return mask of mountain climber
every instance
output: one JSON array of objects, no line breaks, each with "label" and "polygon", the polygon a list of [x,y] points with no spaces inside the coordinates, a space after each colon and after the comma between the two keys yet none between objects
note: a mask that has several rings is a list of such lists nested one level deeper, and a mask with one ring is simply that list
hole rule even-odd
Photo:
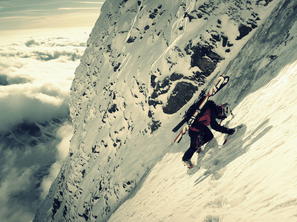
[{"label": "mountain climber", "polygon": [[[211,128],[219,132],[231,135],[236,131],[232,128],[227,128],[218,124],[216,119],[220,119],[222,120],[226,118],[230,113],[230,109],[228,104],[218,105],[214,103],[211,99],[202,107],[200,114],[196,118],[191,126],[190,125],[189,132],[190,140],[191,140],[189,149],[185,152],[182,159],[185,164],[188,168],[192,168],[193,166],[191,159],[196,150],[199,154],[201,151],[201,146],[210,141],[214,137],[212,133],[208,127],[210,125]],[[190,112],[186,112],[186,116],[187,122],[191,118]],[[196,108],[191,106],[192,110]]]}]

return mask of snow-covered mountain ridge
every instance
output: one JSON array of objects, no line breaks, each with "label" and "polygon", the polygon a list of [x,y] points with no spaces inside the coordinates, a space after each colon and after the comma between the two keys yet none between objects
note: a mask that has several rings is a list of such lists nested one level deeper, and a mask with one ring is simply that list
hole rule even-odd
[{"label": "snow-covered mountain ridge", "polygon": [[[293,222],[295,205],[294,198],[279,197],[277,189],[285,184],[275,185],[278,179],[288,181],[287,188],[291,190],[294,184],[280,173],[265,181],[261,175],[270,174],[266,167],[281,161],[284,165],[285,161],[274,158],[263,161],[260,157],[275,150],[286,142],[269,141],[269,135],[278,140],[282,135],[292,138],[288,145],[293,144],[293,135],[282,126],[283,122],[297,120],[293,109],[280,95],[286,95],[286,87],[291,87],[297,79],[290,76],[296,69],[296,16],[297,4],[291,1],[184,1],[106,1],[102,8],[102,12],[88,40],[88,46],[77,70],[72,86],[71,111],[74,127],[74,135],[71,141],[70,153],[58,177],[52,186],[47,198],[36,215],[35,221],[154,221],[250,221],[252,215],[254,221],[268,221],[261,218],[278,219],[282,217]],[[181,157],[188,145],[187,137],[180,145],[171,145],[173,135],[170,130],[180,119],[186,108],[197,97],[205,82],[210,82],[219,72],[230,75],[231,80],[227,88],[214,100],[231,102],[235,107],[235,118],[230,121],[230,125],[245,124],[237,140],[219,151],[214,143],[208,145],[212,148],[201,161],[200,170],[187,173],[181,162]],[[265,207],[269,200],[275,200],[272,209],[282,209],[284,205],[291,207],[289,211],[269,214]],[[274,183],[271,188],[251,190],[258,185]],[[294,166],[294,159],[287,158],[289,166],[283,168],[284,172]],[[283,108],[290,117],[283,119],[277,118]],[[276,75],[282,81],[286,79],[288,85],[279,84],[276,78],[268,84]],[[253,146],[262,143],[263,149],[256,150]],[[248,199],[249,193],[260,198]],[[293,86],[290,100],[295,98]],[[263,112],[262,107],[269,108],[270,112]],[[238,183],[245,179],[246,184]],[[216,134],[219,140],[223,138]],[[251,179],[256,174],[256,180]]]}]

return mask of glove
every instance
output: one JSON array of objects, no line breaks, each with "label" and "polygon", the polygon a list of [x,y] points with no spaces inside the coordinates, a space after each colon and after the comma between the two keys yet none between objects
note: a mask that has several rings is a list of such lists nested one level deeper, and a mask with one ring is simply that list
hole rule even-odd
[{"label": "glove", "polygon": [[235,130],[234,128],[230,128],[229,130],[228,128],[227,134],[231,135],[234,134]]}]

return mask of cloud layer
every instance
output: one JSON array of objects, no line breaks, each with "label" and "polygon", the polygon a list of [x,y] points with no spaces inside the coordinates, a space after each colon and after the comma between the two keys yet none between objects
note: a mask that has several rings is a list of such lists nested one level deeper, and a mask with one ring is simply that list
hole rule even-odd
[{"label": "cloud layer", "polygon": [[71,39],[67,39],[61,37],[52,39],[33,39],[27,40],[21,43],[15,43],[1,48],[0,55],[0,88],[0,132],[7,131],[12,127],[24,121],[47,121],[55,117],[59,118],[67,116],[67,99],[69,90],[73,76],[74,71],[85,48],[85,44],[81,42],[71,42]]},{"label": "cloud layer", "polygon": [[73,78],[75,69],[79,63],[79,59],[85,48],[85,42],[89,34],[83,31],[78,31],[72,38],[63,34],[49,37],[30,36],[0,47],[0,175],[0,218],[6,218],[6,222],[26,222],[31,221],[41,199],[46,195],[50,185],[60,169],[63,159],[68,155],[69,141],[72,135],[71,125],[67,122],[68,116],[68,99],[70,86]]}]

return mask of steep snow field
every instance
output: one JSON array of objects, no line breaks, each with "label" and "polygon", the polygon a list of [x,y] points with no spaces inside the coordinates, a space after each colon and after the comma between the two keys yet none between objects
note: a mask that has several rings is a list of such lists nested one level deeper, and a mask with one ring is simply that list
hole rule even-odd
[{"label": "steep snow field", "polygon": [[[215,133],[217,141],[213,141],[205,147],[206,153],[198,158],[194,156],[193,160],[197,165],[194,169],[188,170],[179,163],[182,155],[189,143],[188,138],[179,145],[175,145],[170,149],[175,151],[167,154],[152,168],[145,181],[139,186],[139,190],[126,201],[112,216],[109,221],[253,221],[261,222],[266,221],[280,222],[285,221],[297,221],[297,207],[296,172],[297,162],[296,135],[297,107],[296,103],[297,95],[296,82],[297,84],[296,22],[293,18],[294,10],[284,7],[274,12],[271,16],[280,19],[276,21],[269,21],[250,41],[225,71],[232,77],[228,87],[216,100],[221,101],[232,101],[235,107],[234,111],[235,117],[226,121],[227,125],[231,127],[242,125],[241,129],[226,145],[220,146],[224,138],[219,133]],[[282,15],[286,11],[286,16]]]},{"label": "steep snow field", "polygon": [[[70,152],[46,199],[38,211],[34,221],[203,221],[277,221],[297,221],[296,181],[295,135],[294,128],[296,106],[294,102],[297,96],[295,89],[297,63],[296,24],[297,4],[290,0],[276,1],[210,1],[191,1],[183,0],[175,2],[110,0],[105,2],[100,16],[87,43],[87,48],[76,71],[71,90],[70,110],[74,128],[74,135],[71,140]],[[197,97],[202,89],[213,81],[219,73],[229,75],[231,79],[228,85],[213,99],[218,102],[230,102],[234,108],[234,117],[223,122],[231,127],[241,126],[238,132],[226,145],[222,146],[223,134],[215,133],[215,139],[204,147],[204,155],[192,158],[197,166],[189,171],[181,163],[181,157],[190,144],[187,135],[180,144],[171,144],[175,135],[170,131],[181,119],[184,112]]]},{"label": "steep snow field", "polygon": [[194,155],[193,160],[197,165],[194,169],[188,170],[181,164],[181,158],[189,143],[188,137],[179,145],[173,145],[168,152],[151,170],[136,192],[112,215],[109,221],[234,221],[254,221],[258,222],[269,221],[277,222],[288,221],[297,221],[297,207],[296,172],[297,162],[296,135],[297,107],[296,103],[297,95],[297,57],[296,48],[297,26],[293,8],[284,3],[284,7],[280,7],[271,14],[270,18],[278,18],[278,21],[269,21],[256,33],[227,68],[225,72],[232,77],[228,87],[214,100],[231,102],[234,106],[234,118],[230,118],[224,123],[231,127],[242,126],[236,135],[225,145],[221,146],[224,136],[219,133],[215,133],[215,139],[206,146],[204,155]]},{"label": "steep snow field", "polygon": [[[242,127],[228,143],[221,147],[213,141],[207,146],[208,152],[199,160],[195,169],[187,170],[181,163],[182,152],[189,142],[188,139],[179,145],[174,145],[173,149],[181,152],[168,152],[152,169],[136,194],[126,201],[112,216],[109,221],[243,221],[272,221],[276,222],[287,221],[297,221],[297,193],[296,189],[297,163],[296,134],[295,130],[297,118],[297,106],[296,102],[297,96],[297,61],[283,68],[276,78],[260,89],[248,95],[234,110],[235,117],[227,124],[232,127],[242,125]],[[220,145],[223,140],[222,135],[216,134],[217,141]],[[194,155],[193,159],[197,164],[197,156]]]}]

